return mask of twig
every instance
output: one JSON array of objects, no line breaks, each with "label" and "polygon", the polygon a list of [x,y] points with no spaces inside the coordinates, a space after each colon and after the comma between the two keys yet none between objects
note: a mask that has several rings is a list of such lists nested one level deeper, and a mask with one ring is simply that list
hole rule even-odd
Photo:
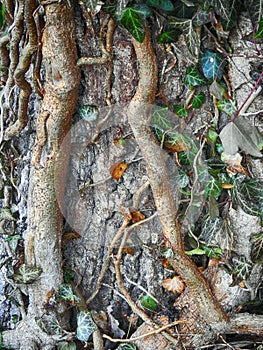
[{"label": "twig", "polygon": [[175,321],[171,323],[154,330],[139,336],[132,338],[125,339],[115,338],[115,339],[105,334],[103,334],[103,338],[105,338],[111,341],[112,342],[116,342],[127,343],[136,341],[144,338],[149,336],[158,334],[162,332],[166,329],[182,323],[187,323],[187,321],[182,320],[180,321]]}]

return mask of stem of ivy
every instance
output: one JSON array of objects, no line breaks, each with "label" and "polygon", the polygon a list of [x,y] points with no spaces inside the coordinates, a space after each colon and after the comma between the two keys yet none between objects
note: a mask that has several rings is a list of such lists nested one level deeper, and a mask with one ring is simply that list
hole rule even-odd
[{"label": "stem of ivy", "polygon": [[234,122],[238,116],[239,116],[240,112],[244,106],[251,96],[258,86],[263,76],[263,71],[262,71],[255,84],[253,88],[245,100],[239,108],[233,117],[232,116],[231,122]]}]

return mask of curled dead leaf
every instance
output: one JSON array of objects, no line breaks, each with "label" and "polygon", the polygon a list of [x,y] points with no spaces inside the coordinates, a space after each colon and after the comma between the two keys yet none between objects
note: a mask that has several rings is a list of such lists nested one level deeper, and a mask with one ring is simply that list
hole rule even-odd
[{"label": "curled dead leaf", "polygon": [[115,180],[119,180],[127,168],[127,164],[124,162],[120,162],[111,166],[109,170],[111,175]]},{"label": "curled dead leaf", "polygon": [[145,219],[145,216],[143,214],[136,210],[132,209],[131,208],[130,213],[132,218],[132,222],[135,223],[139,222]]},{"label": "curled dead leaf", "polygon": [[179,142],[172,144],[174,143],[166,142],[164,143],[164,147],[166,151],[170,152],[177,153],[181,152],[186,151],[188,150],[187,146],[182,142],[179,141]]},{"label": "curled dead leaf", "polygon": [[180,294],[184,291],[185,287],[184,283],[180,277],[181,276],[176,276],[172,278],[168,278],[162,281],[163,288],[174,293],[175,294]]}]

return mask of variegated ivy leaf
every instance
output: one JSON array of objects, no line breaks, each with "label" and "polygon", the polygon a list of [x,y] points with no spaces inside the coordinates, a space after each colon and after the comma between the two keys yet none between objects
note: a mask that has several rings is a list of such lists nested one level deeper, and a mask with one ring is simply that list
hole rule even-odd
[{"label": "variegated ivy leaf", "polygon": [[218,109],[221,111],[225,112],[227,115],[232,116],[235,114],[236,110],[235,106],[234,105],[231,100],[227,99],[222,99],[217,102]]},{"label": "variegated ivy leaf", "polygon": [[184,81],[185,85],[186,85],[190,88],[192,88],[198,86],[204,85],[206,82],[205,78],[200,74],[196,66],[192,66],[188,68],[187,67],[186,74]]},{"label": "variegated ivy leaf", "polygon": [[62,342],[60,342],[56,345],[57,349],[58,350],[74,350],[78,349],[76,347],[76,343],[72,342],[68,342],[64,341]]},{"label": "variegated ivy leaf", "polygon": [[82,119],[89,122],[94,121],[97,119],[98,115],[98,108],[96,106],[88,105],[84,105],[79,108],[79,113]]},{"label": "variegated ivy leaf", "polygon": [[141,13],[136,8],[132,7],[127,7],[123,12],[121,16],[120,22],[131,34],[135,39],[141,43],[143,42],[145,34],[145,21]]},{"label": "variegated ivy leaf", "polygon": [[15,221],[17,220],[13,217],[13,216],[9,208],[2,208],[0,211],[0,220]]},{"label": "variegated ivy leaf", "polygon": [[92,334],[97,328],[97,326],[93,320],[90,312],[88,311],[81,311],[78,316],[77,319],[77,328],[76,337],[81,341],[86,343]]},{"label": "variegated ivy leaf", "polygon": [[71,303],[74,304],[78,302],[79,302],[79,298],[75,295],[72,288],[70,284],[61,284],[58,291],[56,294],[56,298],[57,300],[66,301]]},{"label": "variegated ivy leaf", "polygon": [[222,78],[223,73],[226,63],[221,55],[218,54],[211,51],[206,51],[201,58],[201,63],[204,75],[207,79],[213,79],[213,80]]},{"label": "variegated ivy leaf", "polygon": [[42,271],[40,268],[36,267],[32,267],[28,266],[25,264],[24,264],[18,269],[17,273],[12,276],[13,280],[18,283],[25,284],[29,284],[34,282],[40,275]]},{"label": "variegated ivy leaf", "polygon": [[196,109],[200,108],[205,101],[205,94],[203,92],[199,92],[196,96],[195,95],[192,103],[192,108]]}]

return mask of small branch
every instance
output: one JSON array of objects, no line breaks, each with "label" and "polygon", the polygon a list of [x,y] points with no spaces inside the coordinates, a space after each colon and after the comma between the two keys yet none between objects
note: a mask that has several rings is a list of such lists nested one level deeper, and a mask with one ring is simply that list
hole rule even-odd
[{"label": "small branch", "polygon": [[116,342],[127,343],[136,341],[152,335],[155,335],[160,333],[167,329],[179,324],[186,323],[188,322],[186,321],[183,320],[179,321],[175,321],[171,323],[154,330],[145,334],[132,338],[125,339],[115,338],[115,339],[105,334],[103,334],[103,338],[105,338],[111,341],[112,342]]}]

